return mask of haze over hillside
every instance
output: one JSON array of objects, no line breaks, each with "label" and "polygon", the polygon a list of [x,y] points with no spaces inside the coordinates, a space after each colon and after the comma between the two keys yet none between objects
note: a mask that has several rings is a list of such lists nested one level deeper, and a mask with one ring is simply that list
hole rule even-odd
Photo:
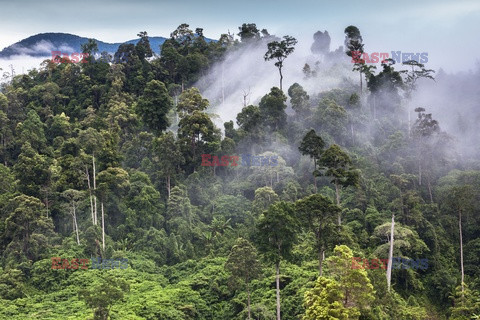
[{"label": "haze over hillside", "polygon": [[[67,53],[77,52],[81,52],[81,45],[87,42],[89,38],[67,33],[41,33],[29,37],[13,44],[0,51],[0,58],[9,58],[16,55],[26,55],[36,57],[42,57],[51,56],[51,51],[59,51]],[[107,51],[105,52],[114,53],[122,43],[109,43],[96,39],[99,51],[100,52]],[[165,42],[166,38],[158,36],[149,37],[152,50],[158,55],[160,52],[160,46]],[[127,43],[136,44],[140,39],[139,38],[122,42]]]},{"label": "haze over hillside", "polygon": [[[318,1],[272,2],[236,1],[104,1],[93,4],[24,0],[0,4],[0,30],[12,31],[0,39],[1,47],[25,38],[1,52],[8,56],[0,59],[0,319],[19,320],[31,319],[302,320],[465,320],[480,319],[480,93],[480,64],[475,64],[480,15],[480,5],[460,1],[427,0],[409,5],[407,0],[394,7],[371,2]],[[51,50],[66,53],[83,51],[81,63],[74,55],[51,60]],[[160,45],[146,33],[169,35]],[[70,32],[35,35],[40,29]],[[87,35],[114,43],[83,38],[73,34]],[[129,45],[123,40],[140,36]]]}]

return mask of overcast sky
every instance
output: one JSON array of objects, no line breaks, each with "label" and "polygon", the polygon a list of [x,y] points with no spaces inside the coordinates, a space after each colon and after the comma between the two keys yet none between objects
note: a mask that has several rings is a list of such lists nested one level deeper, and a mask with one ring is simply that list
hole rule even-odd
[{"label": "overcast sky", "polygon": [[428,52],[429,61],[427,66],[436,69],[443,67],[448,71],[466,71],[473,68],[479,59],[480,45],[480,0],[443,1],[439,0],[408,0],[389,2],[382,1],[310,0],[243,0],[239,1],[221,0],[161,0],[157,1],[149,0],[127,1],[123,0],[83,1],[0,0],[0,49],[35,34],[45,32],[65,32],[109,42],[121,42],[135,38],[138,31],[147,31],[150,36],[167,36],[180,24],[186,22],[192,29],[203,26],[206,37],[218,39],[219,35],[228,31],[237,33],[240,25],[245,22],[252,22],[278,36],[290,34],[304,41],[311,41],[313,33],[318,30],[328,30],[332,38],[332,50],[343,44],[343,29],[349,25],[357,26],[362,34],[367,52],[388,52],[392,51],[415,52]]}]

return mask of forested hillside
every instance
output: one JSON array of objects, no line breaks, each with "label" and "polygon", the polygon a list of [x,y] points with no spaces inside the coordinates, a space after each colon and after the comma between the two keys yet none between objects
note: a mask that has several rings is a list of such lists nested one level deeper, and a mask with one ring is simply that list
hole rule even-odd
[{"label": "forested hillside", "polygon": [[[294,58],[298,40],[288,35],[274,36],[252,24],[242,24],[235,35],[228,33],[216,41],[206,41],[202,30],[182,23],[161,46],[161,56],[154,59],[147,32],[139,32],[140,42],[120,45],[111,64],[104,61],[94,39],[82,44],[82,51],[89,54],[86,63],[46,60],[39,68],[13,77],[0,88],[0,319],[160,319],[164,320],[287,319],[480,319],[480,156],[478,124],[480,120],[478,86],[458,85],[466,80],[443,73],[438,75],[416,60],[396,64],[390,58],[375,66],[359,58],[368,43],[356,26],[346,26],[344,46],[331,52],[329,32],[316,32],[308,59]],[[268,71],[249,86],[241,85],[242,74],[256,72],[247,59],[261,59]],[[278,84],[262,92],[266,77],[275,77]],[[480,79],[480,69],[466,79]]]}]

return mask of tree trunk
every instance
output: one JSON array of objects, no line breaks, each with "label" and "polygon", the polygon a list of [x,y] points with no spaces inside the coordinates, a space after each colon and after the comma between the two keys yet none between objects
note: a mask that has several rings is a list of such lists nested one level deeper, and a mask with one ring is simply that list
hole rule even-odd
[{"label": "tree trunk", "polygon": [[170,199],[171,189],[170,179],[170,175],[168,175],[167,178],[167,185],[168,199]]},{"label": "tree trunk", "polygon": [[462,217],[461,210],[459,210],[459,230],[460,246],[461,274],[461,283],[462,293],[462,297],[463,299],[464,291],[464,271],[463,252],[463,246],[462,227],[462,221],[461,223]]},{"label": "tree trunk", "polygon": [[325,250],[323,246],[322,248],[318,254],[319,254],[319,276],[321,277],[323,273],[323,266],[322,266],[324,258],[325,252]]},{"label": "tree trunk", "polygon": [[75,222],[73,218],[73,212],[71,209],[70,213],[72,216],[72,231],[75,232],[76,230],[75,226]]},{"label": "tree trunk", "polygon": [[276,265],[276,304],[277,320],[281,320],[280,309],[280,285],[279,281],[280,269],[280,262],[277,262]]},{"label": "tree trunk", "polygon": [[96,190],[96,172],[95,159],[94,154],[92,154],[93,170],[93,187],[94,193],[93,197],[94,199],[94,224],[97,225],[97,199],[95,194]]},{"label": "tree trunk", "polygon": [[101,210],[102,226],[102,247],[105,252],[105,233],[104,216],[104,209],[103,200],[101,203]]},{"label": "tree trunk", "polygon": [[391,230],[390,237],[390,245],[388,262],[387,271],[386,278],[387,276],[387,281],[388,291],[390,291],[391,283],[391,276],[393,260],[394,237],[394,223],[395,225],[394,218],[394,214],[392,214]]},{"label": "tree trunk", "polygon": [[77,244],[80,245],[79,237],[79,233],[77,221],[76,216],[76,208],[74,202],[72,206],[73,212],[73,217],[74,223],[76,234],[76,236]]},{"label": "tree trunk", "polygon": [[[339,189],[339,185],[337,180],[335,180],[335,184],[336,198],[336,202],[339,207],[340,205],[340,198]],[[338,216],[338,225],[341,225],[341,211],[339,211]]]},{"label": "tree trunk", "polygon": [[282,71],[280,66],[279,70],[280,78],[280,90],[283,91],[282,86],[283,76]]},{"label": "tree trunk", "polygon": [[339,189],[339,185],[337,180],[335,180],[335,184],[336,198],[336,203],[339,207],[340,205],[340,198]]},{"label": "tree trunk", "polygon": [[86,173],[88,185],[89,195],[90,204],[91,212],[92,224],[95,225],[94,211],[93,198],[91,188],[90,178],[88,170],[88,166],[84,166],[86,167]]},{"label": "tree trunk", "polygon": [[361,95],[363,91],[362,76],[362,72],[359,72],[360,78],[360,93]]}]

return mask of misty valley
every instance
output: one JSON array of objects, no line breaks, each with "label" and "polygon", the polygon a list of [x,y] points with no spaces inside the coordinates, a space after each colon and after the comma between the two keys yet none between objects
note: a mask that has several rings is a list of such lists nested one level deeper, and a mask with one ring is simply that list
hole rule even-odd
[{"label": "misty valley", "polygon": [[138,33],[136,40],[112,45],[89,38],[76,48],[73,42],[60,47],[49,40],[29,45],[46,48],[48,54],[36,67],[23,72],[6,67],[0,85],[0,319],[27,319],[296,320],[392,319],[405,320],[480,320],[480,63],[470,72],[449,72],[428,66],[440,53],[404,48],[369,48],[369,37],[356,25],[345,25],[341,30],[319,31],[302,38],[284,33],[275,35],[254,23],[245,23],[213,40],[205,37],[203,28],[182,24],[154,46],[146,30]]}]

